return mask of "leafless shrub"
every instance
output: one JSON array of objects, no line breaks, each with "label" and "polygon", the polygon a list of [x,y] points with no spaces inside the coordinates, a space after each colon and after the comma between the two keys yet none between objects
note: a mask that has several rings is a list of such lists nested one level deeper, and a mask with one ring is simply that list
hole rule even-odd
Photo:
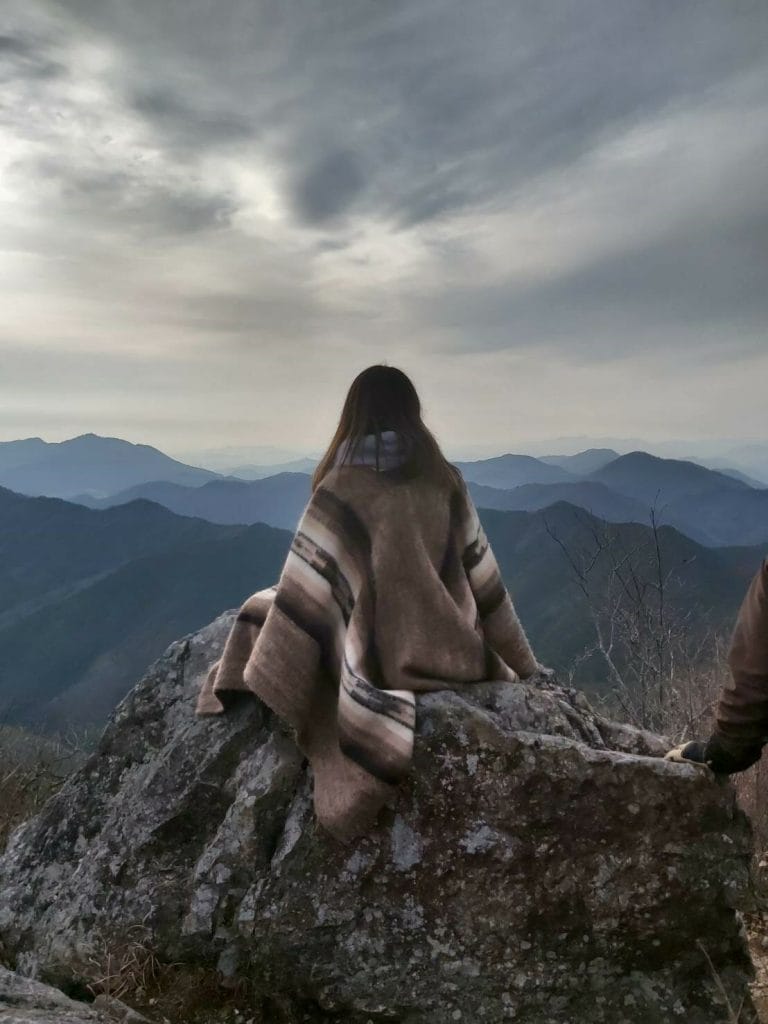
[{"label": "leafless shrub", "polygon": [[[730,636],[702,626],[670,600],[670,590],[680,585],[687,563],[666,564],[659,533],[659,517],[655,506],[650,515],[650,533],[631,546],[618,541],[616,530],[587,516],[580,517],[586,540],[580,544],[566,542],[547,525],[549,535],[557,543],[584,598],[595,636],[570,669],[571,681],[580,664],[596,655],[603,660],[611,685],[600,710],[666,735],[676,744],[692,739],[705,740],[712,732],[718,696],[731,677],[727,659]],[[740,804],[751,819],[755,840],[754,876],[758,893],[768,909],[768,754],[749,770],[732,776]],[[762,910],[760,923],[752,926],[764,933],[767,912]],[[731,1007],[729,1020],[738,1021],[740,1012]]]},{"label": "leafless shrub", "polygon": [[724,638],[693,619],[693,612],[681,610],[681,601],[673,599],[679,592],[690,558],[667,565],[662,542],[658,508],[654,505],[649,514],[650,531],[636,534],[632,541],[622,539],[616,527],[576,513],[584,539],[566,543],[545,519],[545,529],[561,551],[569,567],[572,579],[584,598],[594,637],[569,668],[570,682],[583,662],[597,657],[602,661],[609,681],[606,707],[634,725],[683,738],[693,736],[708,725],[722,677]]},{"label": "leafless shrub", "polygon": [[67,734],[53,738],[38,736],[18,726],[0,723],[0,851],[4,847],[10,832],[22,821],[34,814],[48,798],[56,792],[71,771],[82,761],[84,754],[82,737],[73,730]]}]

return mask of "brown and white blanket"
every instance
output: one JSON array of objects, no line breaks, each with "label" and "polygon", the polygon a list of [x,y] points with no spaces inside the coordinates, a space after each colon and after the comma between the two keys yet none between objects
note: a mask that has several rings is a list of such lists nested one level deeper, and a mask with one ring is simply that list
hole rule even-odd
[{"label": "brown and white blanket", "polygon": [[368,828],[383,805],[391,801],[410,764],[413,750],[416,692],[464,687],[485,680],[517,681],[534,673],[538,667],[465,484],[451,492],[424,478],[406,479],[362,465],[336,465],[325,475],[304,510],[278,583],[249,597],[239,610],[220,660],[212,666],[197,698],[197,714],[222,714],[230,691],[252,692],[288,724],[313,769],[315,810],[320,823],[340,840],[348,840]]}]

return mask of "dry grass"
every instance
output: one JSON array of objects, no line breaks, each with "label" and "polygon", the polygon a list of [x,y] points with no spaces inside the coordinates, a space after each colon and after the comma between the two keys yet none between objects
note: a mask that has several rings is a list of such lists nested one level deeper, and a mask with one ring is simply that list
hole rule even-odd
[{"label": "dry grass", "polygon": [[140,992],[135,1003],[141,1010],[154,1019],[158,1017],[173,1024],[223,1024],[236,1021],[240,1024],[277,1024],[271,1013],[263,1011],[261,999],[252,994],[250,985],[244,981],[233,987],[224,985],[218,973],[213,968],[169,966],[161,971],[156,990],[142,999]]},{"label": "dry grass", "polygon": [[[71,739],[52,740],[39,737],[17,727],[0,724],[0,853],[4,848],[9,836],[16,826],[34,814],[50,796],[58,790],[69,773],[85,754]],[[0,937],[0,965],[11,967],[11,958]]]},{"label": "dry grass", "polygon": [[212,1024],[237,1021],[241,1024],[267,1024],[267,1020],[256,1006],[260,1003],[245,980],[227,985],[213,967],[163,961],[155,954],[151,929],[144,924],[129,929],[122,943],[112,940],[94,951],[90,958],[90,980],[85,986],[93,997],[103,995],[123,1001],[154,1019],[176,1024]]},{"label": "dry grass", "polygon": [[0,724],[0,851],[4,848],[8,837],[17,825],[35,813],[49,797],[57,791],[67,776],[82,760],[85,754],[80,738],[76,736],[50,738],[37,736],[19,727]]},{"label": "dry grass", "polygon": [[150,930],[142,924],[129,929],[128,937],[121,943],[103,943],[101,947],[93,952],[89,960],[92,969],[91,980],[87,986],[94,997],[99,994],[121,999],[126,995],[149,991],[155,988],[161,975],[163,966],[152,950]]},{"label": "dry grass", "polygon": [[704,944],[698,939],[697,944],[705,959],[711,974],[713,982],[724,1008],[726,1014],[726,1018],[723,1024],[742,1024],[742,1016],[745,1000],[745,996],[735,1007],[730,998],[728,992],[709,955]]}]

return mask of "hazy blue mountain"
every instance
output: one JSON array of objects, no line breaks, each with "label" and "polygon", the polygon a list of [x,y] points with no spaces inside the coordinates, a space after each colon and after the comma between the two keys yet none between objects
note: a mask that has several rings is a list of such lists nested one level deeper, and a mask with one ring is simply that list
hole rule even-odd
[{"label": "hazy blue mountain", "polygon": [[700,460],[724,460],[728,465],[761,478],[763,474],[754,468],[758,463],[768,468],[768,442],[764,438],[745,440],[723,438],[711,439],[670,438],[666,440],[650,440],[646,438],[579,435],[575,436],[564,436],[537,441],[528,441],[525,445],[525,452],[538,457],[556,452],[562,454],[577,454],[587,449],[610,448],[622,454],[638,451],[650,452],[660,457],[686,460],[692,452]]},{"label": "hazy blue mountain", "polygon": [[688,456],[687,460],[710,469],[716,470],[728,476],[730,476],[744,483],[753,488],[760,489],[768,488],[768,483],[729,465],[726,460],[718,459],[701,459]]},{"label": "hazy blue mountain", "polygon": [[510,489],[527,484],[555,483],[574,480],[574,476],[559,466],[550,465],[530,456],[508,453],[492,458],[468,462],[458,461],[454,463],[460,470],[467,481],[495,488]]},{"label": "hazy blue mountain", "polygon": [[711,546],[742,545],[768,545],[768,489],[743,488],[709,492],[692,496],[684,495],[670,502],[663,508],[661,517],[663,521],[676,527],[701,543]]},{"label": "hazy blue mountain", "polygon": [[228,528],[229,536],[187,544],[169,542],[164,552],[138,558],[103,576],[90,585],[0,630],[3,657],[0,672],[0,718],[50,728],[101,723],[145,669],[173,640],[207,623],[224,609],[239,605],[251,592],[277,582],[292,535],[260,524],[248,527]]},{"label": "hazy blue mountain", "polygon": [[[29,460],[4,468],[0,460],[0,485],[20,493],[34,496],[41,495],[66,498],[86,492],[96,496],[105,496],[142,482],[162,480],[189,485],[198,485],[217,477],[215,473],[180,463],[148,445],[135,444],[116,438],[103,437],[93,434],[86,434],[66,441],[55,443],[42,442],[44,449],[33,443],[28,449]],[[17,458],[19,449],[11,449],[11,458]],[[7,442],[12,445],[23,444],[28,442]]]},{"label": "hazy blue mountain", "polygon": [[768,443],[748,443],[731,447],[723,456],[723,461],[727,461],[728,465],[737,468],[759,480],[768,482]]},{"label": "hazy blue mountain", "polygon": [[[80,725],[100,722],[169,641],[204,624],[225,608],[238,606],[251,592],[277,581],[293,532],[262,526],[219,526],[180,516],[144,500],[105,510],[91,510],[54,500],[3,494],[7,514],[0,527],[12,525],[19,548],[13,566],[3,563],[5,596],[17,597],[14,582],[25,575],[37,580],[38,606],[19,610],[0,627],[0,705],[7,719],[58,728],[70,720]],[[534,513],[481,509],[481,517],[505,577],[541,660],[566,669],[591,638],[588,608],[572,581],[567,563],[547,527],[578,550],[593,542],[593,531],[605,528],[600,520],[571,505],[559,503]],[[681,584],[670,587],[670,607],[691,612],[694,628],[728,628],[763,552],[756,549],[705,549],[670,527],[661,530],[663,553],[670,566],[688,560]],[[605,526],[624,545],[640,552],[653,541],[649,527],[632,524]],[[577,681],[592,688],[604,686],[604,668],[594,660],[581,668]],[[3,554],[16,550],[10,539]]]},{"label": "hazy blue mountain", "polygon": [[730,476],[752,488],[757,489],[768,489],[768,484],[736,469],[724,467],[719,470],[726,475]]},{"label": "hazy blue mountain", "polygon": [[282,473],[302,473],[311,475],[318,463],[316,459],[302,458],[275,465],[244,465],[236,466],[229,470],[230,475],[247,480],[256,480]]},{"label": "hazy blue mountain", "polygon": [[0,473],[31,462],[44,455],[48,447],[46,442],[38,437],[0,442]]},{"label": "hazy blue mountain", "polygon": [[219,524],[250,524],[258,522],[294,530],[310,496],[310,476],[304,473],[281,473],[261,480],[247,481],[231,478],[216,479],[198,487],[189,487],[160,481],[141,484],[107,498],[99,499],[78,498],[93,508],[108,508],[141,498],[155,502],[180,515],[199,517]]},{"label": "hazy blue mountain", "polygon": [[94,510],[59,499],[25,496],[0,488],[0,686],[0,717],[29,720],[47,715],[46,705],[74,685],[80,702],[71,715],[76,722],[101,720],[142,669],[176,636],[205,623],[220,610],[245,598],[251,586],[267,585],[278,577],[292,533],[263,526],[224,526],[177,515],[151,501],[139,500],[107,510]]},{"label": "hazy blue mountain", "polygon": [[642,504],[613,491],[603,484],[591,480],[549,484],[529,484],[505,490],[469,483],[469,489],[477,507],[503,510],[536,511],[562,501],[578,506],[609,522],[630,522],[649,523],[648,509]]},{"label": "hazy blue mountain", "polygon": [[619,457],[619,453],[609,448],[594,448],[572,455],[554,455],[540,457],[539,461],[552,465],[556,465],[575,475],[587,475],[598,470]]},{"label": "hazy blue mountain", "polygon": [[91,509],[56,498],[24,496],[0,487],[0,625],[5,625],[25,613],[66,595],[119,566],[140,556],[161,554],[174,544],[191,544],[225,536],[228,529],[204,521],[178,517],[159,505],[142,500],[104,511]]},{"label": "hazy blue mountain", "polygon": [[[705,544],[761,543],[768,539],[763,498],[756,498],[750,480],[733,469],[721,473],[693,461],[665,459],[639,451],[617,457],[610,447],[561,456],[547,456],[541,459],[511,453],[484,460],[457,462],[469,482],[503,491],[531,486],[514,497],[489,494],[484,499],[489,507],[533,510],[559,500],[571,501],[610,521],[647,521],[657,494],[660,517]],[[275,472],[275,466],[250,466],[257,479],[247,481],[184,465],[148,446],[130,444],[119,439],[85,435],[55,445],[33,438],[0,444],[0,481],[14,481],[13,489],[27,493],[59,493],[92,508],[106,508],[142,497],[157,502],[180,514],[223,524],[262,522],[293,529],[309,494],[308,474]],[[295,461],[298,467],[311,468],[317,463],[310,458]]]},{"label": "hazy blue mountain", "polygon": [[234,475],[234,467],[255,466],[268,468],[283,467],[288,464],[307,457],[316,461],[321,455],[311,451],[303,451],[270,445],[250,444],[246,445],[229,445],[216,448],[200,449],[177,449],[174,457],[188,464],[203,467],[222,475]]},{"label": "hazy blue mountain", "polygon": [[[572,551],[590,558],[595,549],[594,534],[602,535],[604,530],[618,551],[632,552],[631,561],[641,567],[646,557],[652,558],[653,535],[650,527],[638,524],[606,524],[582,510],[566,503],[559,503],[537,513],[480,510],[481,519],[522,620],[540,659],[564,671],[594,638],[586,599],[574,582],[566,558],[550,532]],[[670,582],[667,597],[669,614],[690,615],[690,634],[693,642],[711,629],[728,636],[747,587],[765,555],[762,547],[712,548],[701,546],[671,527],[662,527],[659,532],[663,563],[667,568],[681,567]],[[607,692],[608,684],[604,665],[596,655],[579,666],[574,682],[592,692]],[[598,558],[592,579],[597,592],[606,587],[612,561],[609,555]]]},{"label": "hazy blue mountain", "polygon": [[663,459],[640,452],[620,457],[590,476],[590,481],[599,482],[645,507],[645,514],[639,521],[647,521],[651,507],[656,504],[658,521],[675,527],[696,541],[707,546],[751,545],[768,544],[768,489],[755,489],[747,480],[725,472],[714,470],[690,461]]},{"label": "hazy blue mountain", "polygon": [[[768,489],[757,490],[747,487],[684,495],[669,502],[661,500],[657,508],[657,522],[674,527],[701,544],[711,547],[742,545],[768,545]],[[598,482],[588,480],[571,483],[540,485],[526,485],[508,491],[470,483],[469,488],[477,505],[492,509],[530,511],[546,508],[558,501],[565,501],[582,508],[607,522],[650,524],[652,501],[645,503],[616,492]]]},{"label": "hazy blue mountain", "polygon": [[618,458],[590,475],[589,479],[602,483],[616,491],[651,507],[658,497],[660,505],[678,498],[726,490],[749,491],[748,485],[727,475],[684,460],[664,459],[642,452],[633,452]]}]

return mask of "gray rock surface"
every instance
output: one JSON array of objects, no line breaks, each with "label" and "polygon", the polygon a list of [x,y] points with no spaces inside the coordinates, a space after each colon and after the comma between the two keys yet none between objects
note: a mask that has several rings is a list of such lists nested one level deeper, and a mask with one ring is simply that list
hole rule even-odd
[{"label": "gray rock surface", "polygon": [[72,1000],[57,989],[34,980],[26,978],[0,967],[0,1021],[4,1024],[96,1024],[110,1019],[83,1003]]},{"label": "gray rock surface", "polygon": [[203,674],[221,650],[234,614],[229,612],[198,633],[174,643],[116,710],[96,750],[38,816],[16,830],[0,863],[0,938],[20,973],[61,984],[92,979],[98,950],[117,949],[139,930],[159,960],[209,968],[234,987],[247,981],[250,1007],[270,1021],[426,1024],[515,1021],[530,1024],[654,1024],[679,1020],[689,1024],[721,1024],[726,1018],[699,940],[735,1004],[746,999],[742,1021],[752,1020],[746,985],[751,969],[738,910],[750,906],[748,868],[752,836],[730,788],[700,769],[663,761],[664,740],[596,717],[579,693],[553,687],[485,683],[470,690],[420,697],[414,772],[394,808],[385,809],[375,830],[350,846],[341,846],[316,827],[311,808],[311,774],[285,731],[261,704],[247,699],[220,718],[196,718],[193,705]]}]

